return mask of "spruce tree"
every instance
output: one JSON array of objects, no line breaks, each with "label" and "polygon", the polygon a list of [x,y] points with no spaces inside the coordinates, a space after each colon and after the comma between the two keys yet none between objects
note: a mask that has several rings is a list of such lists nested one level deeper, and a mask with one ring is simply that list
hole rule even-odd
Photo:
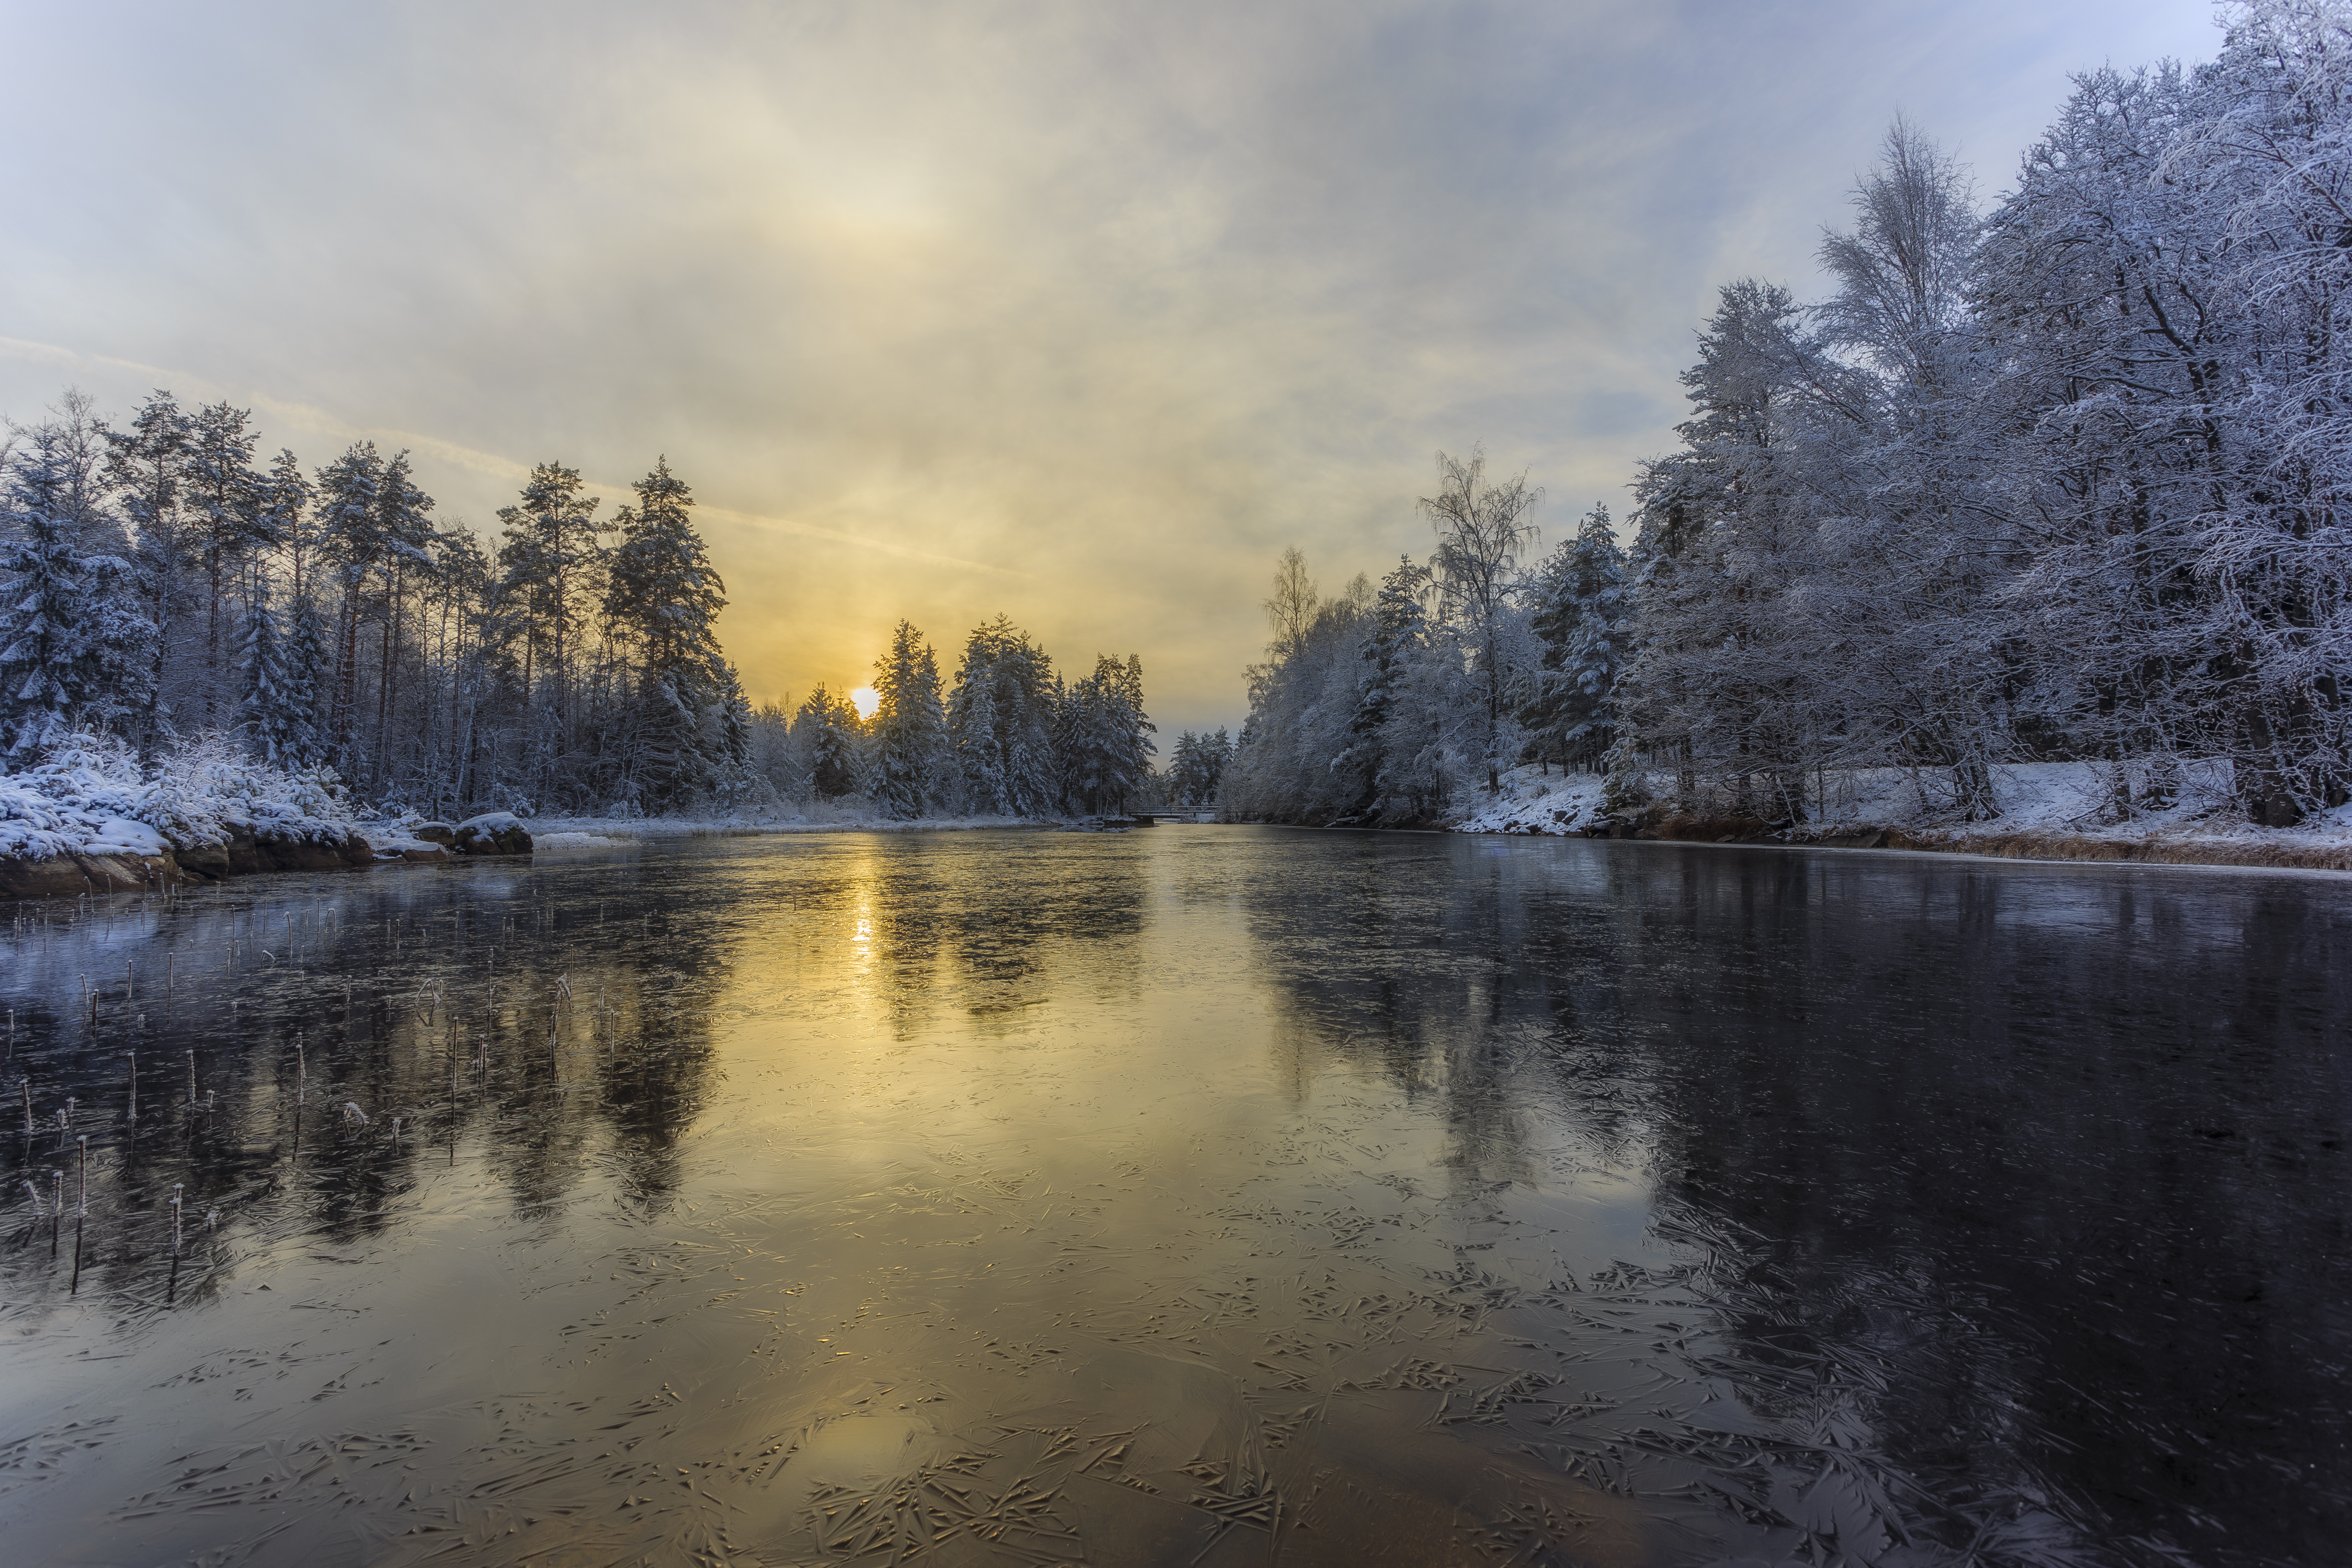
[{"label": "spruce tree", "polygon": [[271,765],[296,771],[308,764],[304,702],[287,664],[285,638],[265,578],[248,601],[238,665],[239,685],[238,720],[257,755]]},{"label": "spruce tree", "polygon": [[281,731],[289,765],[299,771],[324,767],[331,760],[331,743],[330,732],[332,669],[330,623],[314,597],[297,594],[287,632],[285,652],[284,716]]},{"label": "spruce tree", "polygon": [[26,762],[84,725],[102,728],[139,704],[142,682],[152,672],[145,644],[152,632],[131,593],[131,566],[118,556],[87,553],[81,543],[88,520],[77,515],[87,492],[68,433],[53,424],[34,430],[8,465],[0,497],[0,755]]},{"label": "spruce tree", "polygon": [[947,714],[958,757],[977,809],[992,814],[1029,816],[1053,816],[1063,792],[1058,782],[1054,731],[1056,714],[1052,658],[1003,615],[971,632]]},{"label": "spruce tree", "polygon": [[1429,585],[1429,573],[1402,556],[1397,566],[1382,578],[1370,616],[1370,626],[1358,647],[1361,667],[1354,706],[1349,719],[1347,745],[1331,765],[1349,777],[1357,813],[1371,809],[1381,795],[1388,761],[1390,727],[1397,716],[1407,669],[1427,642],[1427,616],[1422,600]]},{"label": "spruce tree", "polygon": [[1540,757],[1594,767],[1614,739],[1613,690],[1631,611],[1622,551],[1618,547],[1607,507],[1598,505],[1582,520],[1577,535],[1561,545],[1536,574],[1528,591],[1530,624],[1543,648],[1534,697],[1524,715]]},{"label": "spruce tree", "polygon": [[793,717],[794,742],[806,758],[811,784],[820,797],[832,800],[860,792],[865,783],[861,747],[863,726],[853,705],[844,697],[835,696],[820,682]]},{"label": "spruce tree", "polygon": [[[661,460],[634,488],[639,500],[615,518],[622,540],[604,562],[604,616],[628,668],[630,721],[639,737],[633,778],[625,782],[656,809],[674,806],[740,768],[748,745],[740,687],[718,644],[714,619],[725,605],[724,586],[691,520],[692,492]],[[560,531],[509,536],[539,559],[562,542]],[[571,548],[577,552],[593,544],[588,513],[572,506]]]},{"label": "spruce tree", "polygon": [[912,624],[901,619],[894,631],[889,653],[876,662],[878,707],[874,719],[877,800],[886,815],[903,819],[919,817],[929,810],[946,786],[952,758],[934,655]]}]

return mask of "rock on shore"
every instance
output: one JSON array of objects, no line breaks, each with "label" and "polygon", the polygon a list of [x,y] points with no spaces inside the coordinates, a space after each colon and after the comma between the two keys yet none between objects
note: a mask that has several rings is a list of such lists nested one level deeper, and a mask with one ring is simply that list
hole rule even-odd
[{"label": "rock on shore", "polygon": [[527,855],[532,851],[532,838],[515,815],[501,812],[481,815],[456,826],[450,842],[458,853],[467,855]]},{"label": "rock on shore", "polygon": [[356,832],[339,840],[302,838],[236,833],[225,843],[174,847],[142,825],[131,825],[143,829],[144,842],[98,841],[65,852],[40,858],[0,858],[0,898],[32,898],[153,889],[179,884],[208,882],[236,875],[270,871],[320,870],[371,864],[375,850]]}]

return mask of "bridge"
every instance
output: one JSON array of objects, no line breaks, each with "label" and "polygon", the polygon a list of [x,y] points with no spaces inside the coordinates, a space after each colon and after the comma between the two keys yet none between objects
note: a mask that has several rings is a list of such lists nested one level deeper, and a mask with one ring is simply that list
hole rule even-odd
[{"label": "bridge", "polygon": [[1217,819],[1216,807],[1202,807],[1134,811],[1129,819],[1139,826],[1149,826],[1160,823],[1172,822],[1199,824],[1213,823]]}]

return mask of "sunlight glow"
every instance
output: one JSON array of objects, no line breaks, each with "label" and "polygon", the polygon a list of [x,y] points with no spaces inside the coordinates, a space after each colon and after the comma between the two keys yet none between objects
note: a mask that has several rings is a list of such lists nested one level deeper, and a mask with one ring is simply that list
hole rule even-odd
[{"label": "sunlight glow", "polygon": [[871,720],[878,710],[880,703],[879,693],[873,687],[860,687],[849,692],[849,698],[861,720]]}]

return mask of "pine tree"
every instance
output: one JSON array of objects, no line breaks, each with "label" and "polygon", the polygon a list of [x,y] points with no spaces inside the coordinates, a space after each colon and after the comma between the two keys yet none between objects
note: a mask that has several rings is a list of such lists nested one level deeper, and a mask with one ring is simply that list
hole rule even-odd
[{"label": "pine tree", "polygon": [[116,489],[130,529],[144,618],[152,629],[142,693],[146,698],[135,724],[140,745],[157,746],[175,733],[175,693],[168,679],[185,635],[182,620],[196,603],[194,551],[183,513],[191,422],[168,391],[157,390],[143,402],[126,430],[107,432],[107,479]]},{"label": "pine tree", "polygon": [[1389,780],[1389,740],[1410,667],[1427,646],[1427,616],[1423,601],[1429,584],[1429,572],[1402,556],[1396,566],[1381,579],[1358,652],[1361,666],[1347,728],[1347,739],[1331,767],[1345,779],[1350,811],[1359,815],[1373,809]]},{"label": "pine tree", "polygon": [[288,668],[286,640],[264,579],[248,601],[239,662],[239,722],[257,756],[273,766],[297,771],[309,764],[305,703]]},{"label": "pine tree", "polygon": [[948,719],[957,754],[977,810],[993,814],[1039,817],[1053,816],[1063,792],[1057,781],[1054,731],[1056,711],[1052,659],[1002,615],[971,633],[949,705]]},{"label": "pine tree", "polygon": [[900,818],[919,818],[933,806],[948,784],[952,757],[934,653],[911,624],[902,619],[894,629],[889,653],[876,662],[876,689],[880,701],[873,721],[878,801],[887,815]]},{"label": "pine tree", "polygon": [[225,621],[224,603],[231,575],[252,552],[278,542],[267,483],[252,464],[258,434],[248,428],[250,413],[220,402],[200,407],[188,419],[184,494],[190,532],[204,566],[207,589],[204,700],[208,712],[217,700],[220,675],[231,630]]},{"label": "pine tree", "polygon": [[1530,626],[1544,647],[1535,698],[1524,717],[1540,757],[1593,766],[1615,739],[1612,695],[1629,617],[1623,552],[1617,546],[1608,508],[1597,505],[1582,521],[1577,534],[1560,546],[1532,578],[1528,593]]},{"label": "pine tree", "polygon": [[152,669],[145,645],[152,633],[131,593],[132,570],[120,556],[88,553],[83,545],[90,486],[70,430],[52,423],[28,433],[23,449],[12,455],[0,485],[0,753],[18,762],[29,760],[82,726],[101,728],[140,708],[141,684]]},{"label": "pine tree", "polygon": [[350,771],[349,742],[357,698],[359,632],[363,585],[381,552],[379,509],[384,467],[372,441],[352,445],[342,457],[319,472],[316,482],[316,537],[324,565],[331,574],[338,598],[331,678],[323,740],[335,759]]},{"label": "pine tree", "polygon": [[[608,531],[595,519],[600,499],[585,493],[579,471],[552,462],[537,465],[517,504],[500,510],[497,515],[505,526],[499,558],[509,587],[518,595],[527,624],[525,681],[535,700],[544,691],[542,747],[559,751],[570,742],[574,659],[580,653],[585,608],[597,597],[607,563],[600,535]],[[669,477],[665,461],[648,482],[663,486],[661,523],[690,504],[684,487]]]},{"label": "pine tree", "polygon": [[796,712],[793,722],[794,742],[806,758],[810,781],[818,797],[833,800],[861,792],[866,781],[862,752],[863,725],[853,704],[845,697],[835,696],[821,682]]},{"label": "pine tree", "polygon": [[[622,540],[603,563],[604,619],[628,667],[637,756],[626,784],[656,809],[674,806],[740,768],[747,745],[740,685],[719,647],[714,621],[726,604],[724,586],[691,520],[692,493],[662,459],[634,487],[638,502],[615,517]],[[510,534],[516,560],[542,560],[562,542],[559,532]],[[571,547],[576,553],[594,545],[589,513],[571,504]]]}]

